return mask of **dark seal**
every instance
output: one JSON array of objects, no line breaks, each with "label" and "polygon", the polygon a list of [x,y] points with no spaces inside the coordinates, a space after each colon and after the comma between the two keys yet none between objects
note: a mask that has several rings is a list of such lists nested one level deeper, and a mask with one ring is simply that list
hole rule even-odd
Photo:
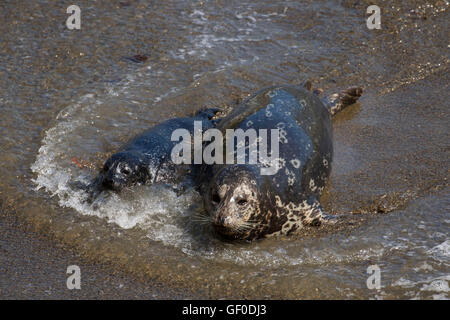
[{"label": "dark seal", "polygon": [[111,190],[117,192],[135,185],[143,184],[164,183],[170,184],[179,182],[190,167],[183,165],[174,164],[171,158],[171,152],[177,141],[171,141],[172,133],[177,129],[187,129],[192,136],[194,129],[194,121],[201,121],[203,130],[214,126],[212,118],[217,110],[215,109],[208,109],[202,110],[192,117],[180,118],[176,118],[165,121],[151,128],[132,139],[123,146],[106,161],[102,169],[95,180],[89,187],[90,191],[95,194],[104,190]]},{"label": "dark seal", "polygon": [[260,168],[265,165],[259,162],[255,164],[215,164],[202,167],[199,175],[200,187],[208,217],[214,228],[221,236],[231,239],[251,240],[281,234],[287,235],[307,225],[317,226],[335,219],[323,211],[319,201],[319,197],[330,175],[333,151],[332,142],[332,129],[331,116],[345,107],[356,102],[362,93],[362,88],[351,88],[322,101],[318,96],[320,91],[310,92],[311,86],[308,82],[304,87],[282,86],[275,86],[260,91],[249,98],[218,123],[217,128],[223,132],[227,129],[279,129],[279,146],[278,171],[272,175],[260,175]]}]

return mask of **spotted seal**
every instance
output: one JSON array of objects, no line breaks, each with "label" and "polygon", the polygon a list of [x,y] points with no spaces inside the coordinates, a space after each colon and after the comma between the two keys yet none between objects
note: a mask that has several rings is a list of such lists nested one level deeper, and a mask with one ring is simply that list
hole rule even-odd
[{"label": "spotted seal", "polygon": [[345,107],[356,102],[363,92],[361,88],[353,87],[322,100],[318,97],[319,91],[311,92],[310,82],[301,87],[287,86],[275,86],[264,89],[250,97],[234,110],[218,124],[217,128],[223,132],[227,129],[279,129],[279,146],[278,171],[273,175],[260,175],[262,163],[252,164],[215,164],[202,167],[199,179],[200,190],[203,198],[207,219],[221,236],[232,239],[250,240],[282,234],[287,235],[307,225],[317,226],[334,220],[333,216],[326,214],[320,205],[319,197],[330,175],[333,150],[331,117]]},{"label": "spotted seal", "polygon": [[192,135],[194,131],[194,121],[201,121],[203,129],[207,129],[214,126],[212,118],[219,109],[204,109],[196,113],[193,117],[176,118],[167,120],[151,128],[130,140],[115,153],[105,161],[103,167],[93,182],[88,187],[91,194],[91,200],[100,192],[104,190],[109,190],[119,192],[125,188],[140,184],[167,183],[177,183],[189,169],[188,166],[179,165],[175,165],[171,158],[171,152],[174,146],[177,142],[171,140],[172,133],[177,129],[187,129]]}]

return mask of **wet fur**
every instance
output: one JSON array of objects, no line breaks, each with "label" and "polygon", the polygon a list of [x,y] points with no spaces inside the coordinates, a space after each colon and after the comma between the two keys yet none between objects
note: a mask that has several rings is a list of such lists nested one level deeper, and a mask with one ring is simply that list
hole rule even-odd
[{"label": "wet fur", "polygon": [[[361,88],[351,88],[322,103],[318,96],[323,90],[316,89],[312,94],[312,85],[307,82],[303,87],[279,86],[263,89],[245,101],[218,124],[217,128],[224,133],[226,129],[270,129],[281,127],[280,160],[281,169],[273,176],[259,175],[261,164],[232,164],[201,166],[198,176],[201,193],[209,219],[219,233],[229,238],[249,240],[283,234],[287,235],[300,229],[305,225],[317,226],[335,220],[326,214],[320,205],[319,198],[330,174],[333,149],[332,140],[331,116],[356,100],[362,93]],[[239,209],[230,199],[241,197],[238,192],[246,186],[253,190],[254,196],[247,197],[248,207]],[[225,193],[218,198],[221,188],[226,188]]]},{"label": "wet fur", "polygon": [[[163,122],[153,127],[132,139],[106,160],[102,169],[94,180],[87,188],[90,194],[90,202],[103,190],[108,190],[119,192],[123,189],[132,187],[134,185],[140,184],[163,183],[176,184],[180,182],[190,170],[189,165],[175,165],[171,160],[171,153],[172,149],[178,142],[171,142],[171,136],[173,131],[181,128],[187,129],[192,135],[194,130],[194,121],[202,121],[202,125],[205,130],[214,126],[212,118],[219,109],[202,109],[192,117],[171,119]],[[126,169],[126,175],[123,169]]]}]

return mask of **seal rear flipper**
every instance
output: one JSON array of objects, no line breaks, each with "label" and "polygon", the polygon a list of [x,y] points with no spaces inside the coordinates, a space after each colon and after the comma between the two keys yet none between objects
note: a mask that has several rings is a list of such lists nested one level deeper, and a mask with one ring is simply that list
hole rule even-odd
[{"label": "seal rear flipper", "polygon": [[346,107],[355,103],[362,95],[363,91],[361,87],[352,87],[342,91],[338,93],[333,94],[327,98],[324,101],[328,108],[331,115],[333,116]]}]

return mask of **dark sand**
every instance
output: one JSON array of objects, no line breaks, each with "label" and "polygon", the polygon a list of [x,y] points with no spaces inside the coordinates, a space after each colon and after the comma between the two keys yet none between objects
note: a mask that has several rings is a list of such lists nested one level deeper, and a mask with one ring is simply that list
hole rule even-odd
[{"label": "dark sand", "polygon": [[[125,275],[118,271],[101,264],[88,262],[75,252],[63,247],[63,246],[29,230],[0,207],[0,299],[146,299],[150,300],[159,299],[195,299],[196,295],[182,290],[172,289],[154,282],[135,279],[129,275]],[[76,265],[80,267],[81,273],[81,289],[69,290],[66,285],[67,278],[71,274],[66,274],[67,266]]]}]

